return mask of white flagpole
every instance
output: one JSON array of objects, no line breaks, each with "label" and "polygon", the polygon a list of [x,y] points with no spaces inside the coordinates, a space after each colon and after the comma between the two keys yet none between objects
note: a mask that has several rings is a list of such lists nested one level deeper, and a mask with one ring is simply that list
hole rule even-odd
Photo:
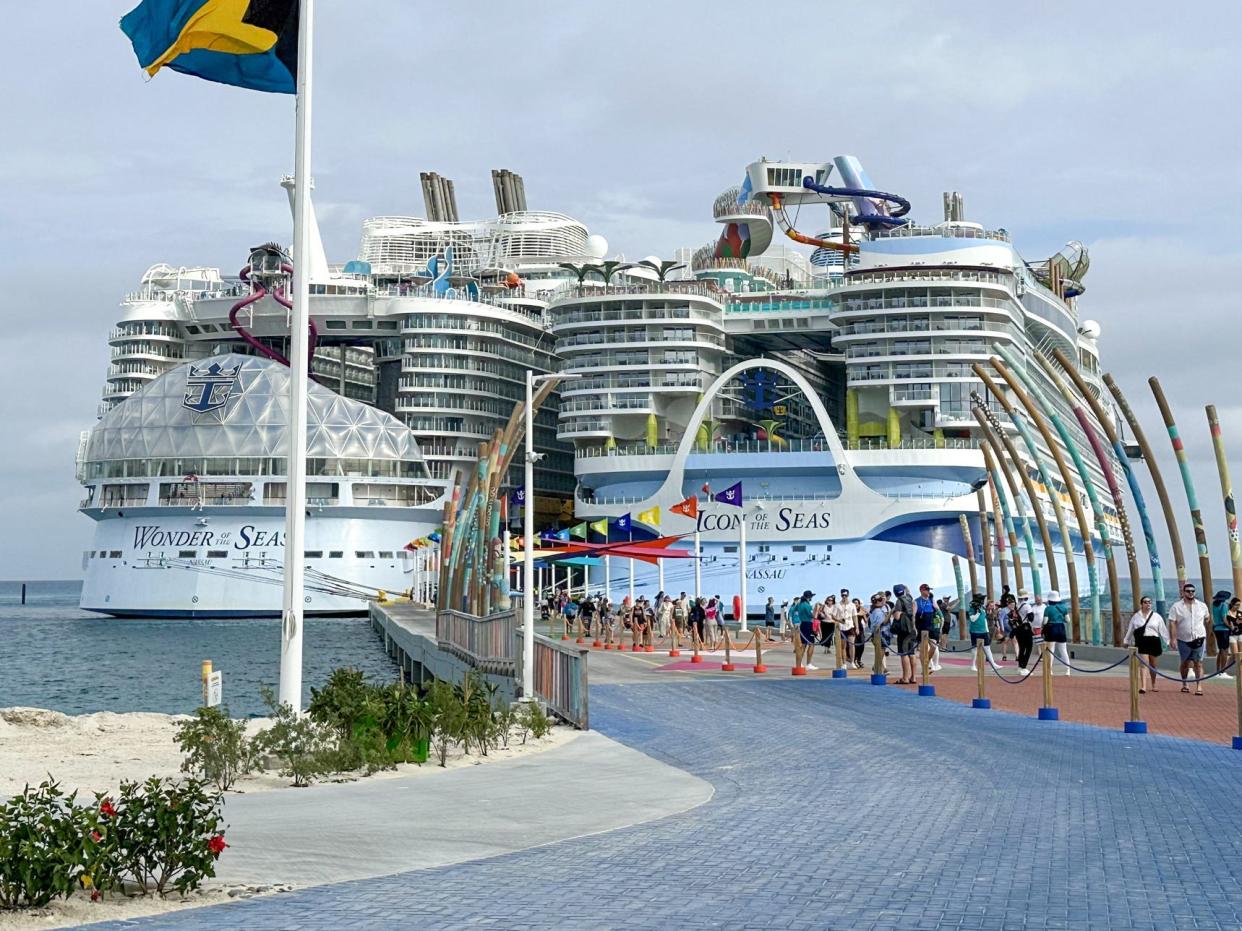
[{"label": "white flagpole", "polygon": [[696,522],[696,528],[694,532],[694,586],[695,598],[700,598],[702,593],[701,574],[701,534]]},{"label": "white flagpole", "polygon": [[603,557],[604,565],[604,579],[605,595],[607,600],[611,602],[611,556],[606,555]]},{"label": "white flagpole", "polygon": [[286,520],[279,701],[290,705],[296,713],[301,711],[304,598],[304,544],[306,493],[306,460],[309,292],[310,252],[308,231],[310,214],[313,23],[313,0],[300,0],[296,97],[294,220],[293,262],[294,266],[293,305],[290,315],[290,372]]},{"label": "white flagpole", "polygon": [[740,605],[737,619],[740,623],[740,630],[744,632],[748,630],[747,619],[747,558],[746,517],[745,506],[740,509],[739,532],[739,587]]}]

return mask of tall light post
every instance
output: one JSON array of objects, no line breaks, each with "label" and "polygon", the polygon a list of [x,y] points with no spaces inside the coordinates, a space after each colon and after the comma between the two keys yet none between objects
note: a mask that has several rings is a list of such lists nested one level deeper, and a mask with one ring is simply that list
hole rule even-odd
[{"label": "tall light post", "polygon": [[529,368],[526,372],[525,397],[525,446],[524,469],[525,508],[523,530],[524,569],[523,598],[522,696],[524,701],[534,701],[534,617],[535,577],[533,544],[535,491],[534,486],[534,465],[543,455],[535,451],[533,399],[535,383],[553,379],[565,379],[581,377],[576,374],[550,374],[536,375]]}]

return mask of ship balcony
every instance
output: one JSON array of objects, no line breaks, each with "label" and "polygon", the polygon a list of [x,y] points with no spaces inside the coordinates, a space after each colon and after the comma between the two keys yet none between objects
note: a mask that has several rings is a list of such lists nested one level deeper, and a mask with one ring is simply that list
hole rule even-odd
[{"label": "ship balcony", "polygon": [[715,348],[723,351],[726,347],[726,337],[716,333],[695,331],[676,333],[619,332],[595,331],[557,339],[557,351],[559,355],[565,350],[583,346],[599,347],[603,349],[635,344],[683,346],[689,348]]},{"label": "ship balcony", "polygon": [[599,328],[600,324],[633,323],[651,323],[658,324],[690,321],[702,324],[718,331],[722,329],[721,312],[697,307],[684,306],[662,307],[645,307],[626,309],[574,309],[555,315],[550,329],[555,335],[564,330],[590,327]]},{"label": "ship balcony", "polygon": [[648,394],[636,394],[611,397],[578,398],[573,400],[562,400],[559,411],[560,420],[564,420],[577,412],[601,412],[608,411],[622,413],[649,412],[652,408],[652,397]]},{"label": "ship balcony", "polygon": [[612,422],[608,419],[575,418],[560,424],[557,435],[560,440],[579,438],[601,437],[606,438],[612,436]]},{"label": "ship balcony", "polygon": [[890,395],[890,404],[896,407],[912,408],[929,407],[935,407],[939,402],[939,392],[929,388],[898,387],[893,389]]},{"label": "ship balcony", "polygon": [[117,327],[110,331],[108,339],[110,345],[116,345],[120,343],[138,340],[150,340],[179,345],[185,342],[184,336],[179,328],[154,326],[137,326],[130,324]]}]

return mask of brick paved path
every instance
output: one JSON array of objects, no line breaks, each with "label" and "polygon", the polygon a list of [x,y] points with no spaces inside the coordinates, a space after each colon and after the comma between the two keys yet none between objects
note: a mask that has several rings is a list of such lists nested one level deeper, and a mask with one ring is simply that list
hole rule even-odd
[{"label": "brick paved path", "polygon": [[[1136,737],[1071,723],[1047,723],[852,682],[756,680],[700,680],[592,689],[592,719],[603,732],[712,781],[716,796],[698,809],[657,822],[485,860],[169,915],[128,924],[200,929],[385,928],[700,928],[1001,929],[1221,929],[1242,927],[1242,894],[1236,879],[1242,835],[1198,814],[1211,799],[1231,810],[1242,775],[1242,753],[1204,743],[1160,736]],[[555,797],[531,800],[554,807]]]}]

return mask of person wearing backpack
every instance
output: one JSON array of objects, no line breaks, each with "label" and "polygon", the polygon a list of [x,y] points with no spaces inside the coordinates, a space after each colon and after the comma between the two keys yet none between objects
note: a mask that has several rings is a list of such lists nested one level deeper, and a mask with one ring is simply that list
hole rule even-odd
[{"label": "person wearing backpack", "polygon": [[686,626],[688,618],[688,604],[686,592],[682,591],[676,600],[673,601],[671,609],[672,621],[680,636],[686,634]]},{"label": "person wearing backpack", "polygon": [[991,650],[991,641],[990,626],[985,604],[986,599],[984,595],[975,594],[972,598],[968,612],[968,628],[972,651],[972,659],[971,672],[977,671],[977,643],[982,642],[984,646],[984,654],[989,666],[996,667],[996,662]]},{"label": "person wearing backpack", "polygon": [[900,657],[902,675],[896,684],[916,684],[916,664],[915,649],[918,642],[914,603],[903,583],[893,587],[894,604],[891,616],[892,629],[897,638],[897,651]]},{"label": "person wearing backpack", "polygon": [[1067,645],[1069,628],[1069,610],[1060,598],[1059,592],[1054,590],[1048,593],[1043,615],[1042,634],[1044,641],[1052,645],[1053,656],[1061,660],[1065,667],[1065,676],[1071,675]]},{"label": "person wearing backpack", "polygon": [[1030,675],[1029,661],[1032,653],[1034,640],[1033,625],[1035,610],[1030,600],[1030,593],[1023,589],[1019,594],[1019,601],[1015,610],[1011,612],[1010,619],[1011,633],[1017,645],[1017,661],[1020,675]]},{"label": "person wearing backpack", "polygon": [[938,616],[936,603],[929,585],[925,583],[920,585],[919,596],[914,602],[914,614],[917,633],[927,632],[928,636],[929,654],[929,672],[940,671],[939,656],[940,621]]},{"label": "person wearing backpack", "polygon": [[[1125,646],[1134,645],[1138,654],[1146,663],[1152,692],[1158,692],[1156,665],[1163,650],[1163,645],[1169,640],[1169,632],[1163,617],[1153,609],[1151,596],[1142,596],[1139,609],[1132,617],[1126,634],[1123,640]],[[1139,694],[1145,694],[1146,689],[1140,687]]]}]

